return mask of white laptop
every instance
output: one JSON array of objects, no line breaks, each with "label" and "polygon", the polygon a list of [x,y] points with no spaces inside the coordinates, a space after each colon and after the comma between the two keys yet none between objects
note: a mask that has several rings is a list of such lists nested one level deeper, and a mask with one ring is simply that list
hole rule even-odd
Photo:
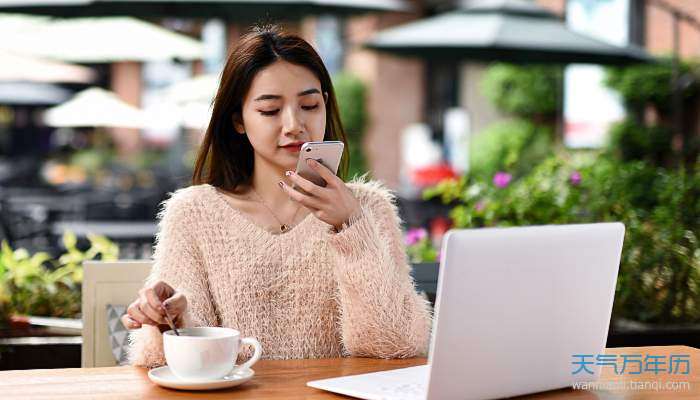
[{"label": "white laptop", "polygon": [[308,386],[367,400],[390,399],[452,400],[501,398],[567,387],[576,382],[595,380],[601,371],[599,366],[587,365],[588,372],[574,374],[578,354],[594,355],[603,354],[610,320],[625,229],[622,223],[591,224],[450,230],[443,242],[435,314],[428,365],[307,382]]}]

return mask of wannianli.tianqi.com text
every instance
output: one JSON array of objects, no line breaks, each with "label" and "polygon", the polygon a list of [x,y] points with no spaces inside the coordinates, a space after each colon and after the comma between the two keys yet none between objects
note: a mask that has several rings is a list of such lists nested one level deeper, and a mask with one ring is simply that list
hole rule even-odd
[{"label": "wannianli.tianqi.com text", "polygon": [[692,388],[689,381],[668,381],[652,380],[650,381],[592,381],[576,382],[571,385],[574,390],[611,391],[619,390],[624,391],[636,390],[643,391],[688,391]]}]

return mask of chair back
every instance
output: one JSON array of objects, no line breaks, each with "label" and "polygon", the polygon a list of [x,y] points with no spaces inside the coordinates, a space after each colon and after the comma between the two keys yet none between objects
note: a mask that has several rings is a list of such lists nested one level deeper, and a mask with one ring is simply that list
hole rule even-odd
[{"label": "chair back", "polygon": [[82,289],[82,314],[83,322],[81,367],[103,367],[119,365],[112,351],[113,346],[121,346],[125,340],[125,332],[121,332],[114,337],[110,337],[109,332],[107,309],[108,305],[126,307],[135,300],[151,269],[152,261],[148,260],[105,262],[97,261],[88,261],[83,264],[84,274]]}]

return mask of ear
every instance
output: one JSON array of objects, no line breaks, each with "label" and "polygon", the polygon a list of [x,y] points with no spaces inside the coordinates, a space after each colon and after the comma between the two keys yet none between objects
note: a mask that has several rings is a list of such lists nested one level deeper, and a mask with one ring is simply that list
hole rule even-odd
[{"label": "ear", "polygon": [[239,114],[235,113],[232,116],[232,120],[233,126],[237,134],[245,134],[245,127],[243,123],[242,119]]},{"label": "ear", "polygon": [[329,95],[328,92],[323,91],[325,92],[323,92],[324,102],[326,104],[328,104]]}]

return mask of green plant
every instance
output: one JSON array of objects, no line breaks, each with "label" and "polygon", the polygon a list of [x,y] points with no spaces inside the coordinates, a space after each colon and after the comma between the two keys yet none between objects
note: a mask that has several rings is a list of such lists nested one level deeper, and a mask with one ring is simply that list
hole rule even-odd
[{"label": "green plant", "polygon": [[69,163],[71,165],[79,166],[80,167],[87,171],[93,172],[105,168],[114,158],[114,152],[103,148],[96,148],[92,149],[80,149],[70,156]]},{"label": "green plant", "polygon": [[71,233],[66,233],[62,239],[67,252],[54,261],[46,252],[39,252],[32,255],[24,248],[14,250],[4,241],[0,249],[0,287],[4,287],[9,298],[9,306],[5,312],[43,316],[68,317],[75,317],[80,314],[80,287],[83,276],[82,265],[83,261],[99,258],[112,261],[118,259],[118,247],[107,239],[100,236],[89,236],[90,248],[83,252],[77,248],[77,238]]},{"label": "green plant", "polygon": [[414,228],[407,231],[405,237],[407,255],[408,255],[410,262],[414,263],[429,262],[435,262],[437,259],[437,252],[432,243],[427,231],[423,228]]},{"label": "green plant", "polygon": [[[616,303],[616,314],[644,321],[657,322],[700,322],[700,292],[698,288],[700,281],[700,247],[697,242],[700,231],[700,173],[690,174],[683,169],[676,171],[653,167],[641,162],[634,162],[627,165],[614,174],[619,177],[609,185],[625,185],[626,192],[616,189],[612,198],[614,207],[610,213],[628,225],[626,243],[627,248],[623,251]],[[600,215],[604,209],[604,203],[596,204]],[[611,168],[599,164],[598,170],[607,169]],[[605,193],[598,192],[597,197]]]},{"label": "green plant", "polygon": [[[668,113],[672,104],[671,98],[672,94],[671,84],[672,74],[672,63],[670,58],[663,58],[654,63],[633,65],[622,67],[612,67],[607,69],[604,84],[620,94],[628,111],[636,111],[648,105],[652,105],[663,113]],[[683,98],[687,99],[697,95],[700,90],[700,83],[698,79],[700,72],[698,65],[687,62],[680,62],[680,74],[696,78],[682,92]]]},{"label": "green plant", "polygon": [[552,153],[551,131],[548,127],[538,126],[526,120],[517,119],[513,120],[495,123],[474,137],[470,150],[470,173],[482,177],[489,177],[500,170],[507,170],[512,171],[518,176],[523,175],[539,162]]},{"label": "green plant", "polygon": [[77,246],[77,237],[71,232],[66,232],[63,237],[63,242],[66,252],[57,259],[58,269],[64,269],[71,272],[75,281],[82,284],[82,262],[90,260],[99,259],[105,261],[117,261],[119,253],[119,246],[102,235],[88,235],[90,246],[87,250],[81,251]]},{"label": "green plant", "polygon": [[333,77],[333,84],[336,94],[341,120],[347,137],[350,157],[349,177],[361,175],[367,172],[363,148],[363,137],[366,126],[367,119],[366,102],[366,89],[364,83],[358,78],[348,73],[341,73]]},{"label": "green plant", "polygon": [[[623,100],[628,114],[628,120],[614,126],[611,130],[613,153],[623,160],[638,159],[645,159],[661,166],[670,166],[674,164],[684,164],[686,168],[692,168],[700,153],[700,140],[693,134],[697,129],[697,123],[685,118],[680,127],[675,127],[673,110],[674,106],[672,84],[673,72],[671,59],[666,58],[652,64],[634,65],[625,67],[609,68],[606,73],[605,84],[619,93]],[[686,116],[696,114],[697,102],[700,95],[700,64],[682,61],[679,66],[681,78],[679,82],[681,101],[680,108]],[[681,149],[673,150],[670,143],[674,133],[683,138]],[[656,117],[649,118],[650,114]]]},{"label": "green plant", "polygon": [[608,141],[608,150],[619,159],[623,161],[644,160],[648,161],[656,165],[662,165],[672,157],[672,132],[667,128],[662,126],[656,125],[649,126],[637,123],[633,120],[629,118],[614,124],[610,129]]},{"label": "green plant", "polygon": [[[520,67],[498,64],[490,68],[483,83],[485,93],[500,111],[528,120],[497,124],[474,138],[471,155],[472,167],[470,175],[441,183],[424,191],[424,199],[439,197],[444,203],[452,205],[450,214],[454,227],[463,228],[620,221],[627,227],[620,267],[614,310],[614,317],[654,323],[700,323],[700,161],[674,169],[665,168],[673,156],[671,120],[671,63],[667,60],[658,63],[609,69],[605,84],[620,93],[626,106],[629,117],[611,128],[608,148],[602,151],[570,152],[562,150],[555,153],[548,151],[549,142],[534,143],[547,135],[537,131],[553,128],[561,72],[555,67]],[[697,65],[683,62],[680,69],[688,83],[681,93],[687,107],[691,107],[700,94],[700,70]],[[696,139],[683,151],[697,156],[700,146],[700,139]]]},{"label": "green plant", "polygon": [[[11,300],[7,286],[5,282],[0,278],[0,329],[6,327],[9,321],[9,317],[11,312]],[[4,276],[4,268],[0,265],[0,277]]]},{"label": "green plant", "polygon": [[455,227],[514,226],[615,221],[622,221],[626,226],[626,234],[621,261],[614,311],[614,317],[657,323],[700,322],[700,200],[700,172],[660,168],[644,161],[623,162],[593,153],[564,153],[547,159],[522,178],[511,180],[495,179],[491,182],[469,176],[457,181],[447,181],[423,193],[425,198],[440,197],[443,202],[454,205],[450,214]]},{"label": "green plant", "polygon": [[561,66],[530,65],[526,66],[498,63],[488,69],[482,83],[482,91],[498,109],[504,112],[525,118],[546,119],[552,119],[557,111],[559,100],[559,89],[563,75]]},{"label": "green plant", "polygon": [[532,167],[546,158],[552,153],[555,124],[559,101],[563,69],[559,66],[530,65],[526,66],[498,63],[488,69],[482,83],[482,91],[502,113],[513,115],[515,119],[496,123],[475,135],[470,147],[470,174],[481,179],[486,179],[501,170],[509,171],[518,177],[527,173]]}]

